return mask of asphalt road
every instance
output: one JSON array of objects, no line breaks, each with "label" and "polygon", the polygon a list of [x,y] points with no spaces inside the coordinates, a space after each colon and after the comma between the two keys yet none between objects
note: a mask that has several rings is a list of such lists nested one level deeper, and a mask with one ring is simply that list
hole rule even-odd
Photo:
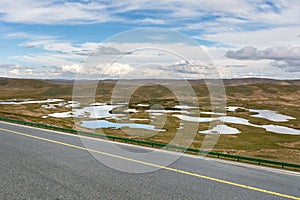
[{"label": "asphalt road", "polygon": [[[176,153],[123,144],[113,143],[107,141],[84,138],[56,132],[0,122],[0,199],[210,199],[227,199],[231,200],[238,199],[244,200],[251,199],[259,200],[264,199],[300,199],[300,174],[293,172],[230,162],[196,156],[182,155]],[[172,163],[166,167],[165,162],[173,161]]]}]

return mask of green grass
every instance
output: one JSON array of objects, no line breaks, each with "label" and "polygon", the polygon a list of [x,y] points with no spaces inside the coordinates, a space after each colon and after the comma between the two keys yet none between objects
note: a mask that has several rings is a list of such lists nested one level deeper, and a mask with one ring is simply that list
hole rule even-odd
[{"label": "green grass", "polygon": [[[274,122],[260,118],[250,117],[253,113],[241,109],[234,112],[228,112],[229,115],[247,119],[254,124],[275,124],[300,129],[300,114],[299,110],[300,94],[300,86],[295,84],[283,85],[273,83],[256,83],[258,84],[236,85],[225,86],[227,105],[235,106],[239,106],[250,109],[266,109],[278,111],[280,113],[295,117],[296,119],[285,122]],[[261,158],[268,158],[280,161],[295,163],[300,163],[300,136],[279,134],[264,131],[264,129],[235,124],[227,124],[230,126],[238,129],[243,133],[234,135],[221,135],[218,141],[214,147],[214,151]],[[39,99],[54,98],[62,98],[68,100],[72,100],[73,84],[54,83],[38,80],[8,79],[0,78],[0,99],[23,98]],[[57,126],[69,128],[76,128],[72,118],[59,119],[50,117],[45,119],[40,118],[54,112],[65,112],[71,110],[66,108],[44,109],[38,104],[28,104],[26,105],[0,105],[0,116]],[[143,112],[146,108],[137,107],[137,103],[149,103],[150,107],[157,104],[161,105],[166,109],[174,109],[173,107],[179,104],[176,94],[165,86],[149,84],[136,89],[129,98],[130,102],[129,107],[138,109],[140,112],[130,114],[132,118],[149,118],[149,113]],[[158,133],[152,136],[153,132],[141,130],[123,130],[103,129],[105,134],[140,139],[165,143],[169,143],[177,134],[177,129],[180,125],[180,120],[168,114],[163,118],[157,118],[157,126],[162,125],[166,131]],[[174,81],[169,83],[176,87],[182,97],[183,102],[199,104],[201,110],[208,111],[211,109],[209,92],[206,86],[195,82],[191,82],[198,99],[195,99],[184,91],[184,86],[179,82]],[[99,83],[96,92],[96,101],[109,103],[111,99],[116,82],[112,81],[104,81]],[[127,95],[132,85],[130,81],[123,84],[124,90],[114,97],[113,101],[122,101]],[[195,138],[191,146],[195,148],[200,148],[205,137],[203,134],[196,134]],[[190,141],[186,141],[187,135],[179,135],[180,141],[175,145],[185,145]],[[200,123],[197,130],[206,130],[210,123]],[[86,83],[81,85],[84,99],[85,89],[90,87],[92,83]],[[186,122],[186,134],[194,124]],[[116,108],[114,112],[122,112],[122,108]],[[139,123],[148,123],[151,121],[139,121]],[[94,132],[101,132],[99,129]]]}]

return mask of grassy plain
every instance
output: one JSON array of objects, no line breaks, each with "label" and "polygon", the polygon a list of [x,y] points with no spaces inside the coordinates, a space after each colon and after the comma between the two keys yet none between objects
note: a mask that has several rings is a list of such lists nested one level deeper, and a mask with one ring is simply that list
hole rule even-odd
[{"label": "grassy plain", "polygon": [[[285,114],[296,118],[287,122],[273,122],[265,119],[250,117],[253,113],[240,109],[235,112],[227,112],[227,115],[241,117],[247,119],[254,124],[272,124],[285,126],[297,129],[300,129],[300,81],[281,81],[258,79],[239,79],[237,80],[225,80],[226,99],[227,105],[243,107],[253,109],[267,109],[277,111],[282,114]],[[300,164],[300,135],[295,135],[279,134],[268,132],[263,129],[244,125],[232,124],[227,125],[238,129],[243,133],[232,135],[221,135],[218,141],[214,147],[214,151],[275,160]],[[22,79],[12,79],[0,78],[0,100],[19,99],[30,99],[39,100],[49,98],[60,98],[71,101],[73,86],[71,82],[57,81],[50,81]],[[73,118],[66,118],[62,119],[50,117],[46,119],[42,119],[43,116],[56,112],[63,112],[70,111],[70,108],[60,107],[53,109],[42,108],[40,104],[4,105],[0,105],[0,116],[58,126],[62,127],[75,128],[75,123]],[[148,107],[142,108],[137,106],[138,103],[149,103],[150,107],[157,104],[161,105],[166,109],[171,109],[179,103],[174,93],[165,87],[156,85],[146,85],[134,91],[130,99],[129,106],[137,109],[141,112],[129,114],[133,118],[149,118],[149,113],[143,112]],[[136,129],[127,130],[130,134],[121,130],[111,129],[103,129],[104,133],[108,134],[159,142],[168,143],[174,138],[180,125],[180,120],[168,114],[163,118],[156,118],[157,126],[167,130],[163,132],[154,132]],[[191,81],[190,83],[197,96],[196,100],[201,110],[208,111],[211,109],[211,104],[208,89],[204,83],[200,81]],[[115,86],[116,82],[107,80],[99,83],[96,92],[96,101],[109,103]],[[206,135],[197,134],[190,147],[200,148]],[[208,129],[209,123],[199,123],[198,131]],[[184,135],[182,135],[182,140],[175,143],[178,145],[184,145]],[[84,82],[83,84],[87,89],[91,82]],[[140,123],[149,123],[150,121],[136,121]],[[175,81],[170,84],[177,84],[181,88],[180,84]],[[120,94],[120,99],[122,99],[122,95],[126,96],[126,90],[124,94]],[[188,122],[184,126],[188,128]],[[187,102],[190,97],[186,96]],[[211,115],[200,115],[209,117]],[[130,81],[127,86],[130,87]],[[114,112],[118,112],[117,108]]]}]

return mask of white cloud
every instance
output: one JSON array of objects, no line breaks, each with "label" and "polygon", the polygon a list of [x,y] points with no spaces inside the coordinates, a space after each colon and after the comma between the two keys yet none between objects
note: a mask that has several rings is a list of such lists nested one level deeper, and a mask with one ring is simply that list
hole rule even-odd
[{"label": "white cloud", "polygon": [[83,64],[84,63],[79,64],[75,63],[76,64],[66,65],[62,65],[60,69],[64,72],[69,72],[74,73],[78,75],[87,75],[96,76],[115,77],[119,77],[127,74],[134,70],[129,64],[117,63],[102,65],[100,64],[96,66],[91,66]]},{"label": "white cloud", "polygon": [[54,36],[44,36],[31,34],[29,33],[18,32],[16,33],[7,34],[7,37],[14,37],[23,38],[27,40],[19,45],[26,48],[39,48],[44,50],[36,53],[30,53],[23,55],[17,55],[9,57],[11,59],[18,60],[26,63],[30,65],[38,66],[56,66],[73,64],[75,62],[80,62],[84,60],[89,53],[93,51],[99,44],[91,42],[87,42],[80,44],[74,45],[67,41],[61,40]]},{"label": "white cloud", "polygon": [[[283,69],[284,71],[291,72],[291,73],[298,72],[300,73],[300,60],[281,60],[277,61],[271,62],[271,66]],[[299,75],[298,78],[300,77]]]},{"label": "white cloud", "polygon": [[[93,76],[102,75],[109,77],[144,78],[195,78],[199,77],[201,73],[204,76],[210,72],[215,76],[214,70],[208,69],[210,62],[209,58],[203,50],[198,46],[194,46],[189,44],[177,43],[160,43],[156,44],[144,42],[145,43],[128,43],[106,43],[95,49],[96,53],[92,53],[90,57],[87,58],[85,64],[67,64],[61,66],[63,71]],[[189,59],[188,63],[182,61],[183,58]],[[107,64],[113,61],[113,64]]]},{"label": "white cloud", "polygon": [[239,31],[227,32],[215,33],[199,36],[200,39],[202,39],[220,43],[226,46],[232,46],[237,48],[245,46],[255,46],[259,48],[266,48],[272,46],[284,46],[291,45],[300,46],[300,40],[298,36],[300,32],[300,26],[295,26],[297,27],[293,27],[273,28],[260,30],[250,31]]},{"label": "white cloud", "polygon": [[262,60],[264,59],[271,60],[270,65],[276,67],[281,68],[289,72],[300,72],[300,47],[285,47],[281,46],[277,47],[273,47],[262,50],[258,50],[257,48],[250,46],[248,46],[241,49],[234,51],[233,50],[227,51],[226,56],[229,58],[239,60]]},{"label": "white cloud", "polygon": [[47,0],[43,1],[29,0],[18,0],[14,1],[6,0],[2,0],[0,3],[0,13],[2,13],[1,18],[4,21],[9,22],[31,24],[80,24],[102,22],[111,21],[115,20],[107,13],[106,8],[107,6],[97,2],[84,2],[86,3],[78,2],[68,2]]},{"label": "white cloud", "polygon": [[[75,44],[72,44],[71,42],[58,39],[57,37],[46,36],[42,36],[25,33],[17,33],[17,35],[23,35],[30,36],[30,39],[20,44],[20,46],[28,48],[41,48],[46,51],[60,53],[76,55],[83,56],[88,56],[91,52],[95,55],[101,54],[116,55],[123,54],[119,50],[109,46],[108,47],[102,46],[99,45],[102,43],[91,42],[87,42]],[[15,34],[11,34],[9,35],[13,35]],[[48,37],[49,39],[46,38]]]},{"label": "white cloud", "polygon": [[[297,73],[292,75],[288,72],[296,72],[298,67],[293,67],[287,68],[286,66],[292,63],[282,62],[274,62],[274,60],[253,60],[245,59],[241,60],[235,59],[228,59],[226,56],[227,48],[215,47],[203,47],[203,59],[194,53],[201,51],[201,47],[191,46],[185,44],[175,43],[168,44],[164,43],[156,44],[157,48],[151,49],[152,43],[107,43],[95,49],[95,58],[91,59],[96,63],[89,66],[89,62],[85,65],[80,62],[86,60],[87,56],[84,52],[89,52],[99,44],[95,43],[85,43],[74,46],[65,45],[63,49],[61,45],[52,45],[56,48],[46,48],[54,51],[63,50],[69,53],[32,54],[19,57],[21,60],[48,66],[60,66],[59,68],[62,73],[68,73],[77,74],[84,78],[97,78],[101,75],[108,77],[147,78],[174,78],[178,77],[193,78],[206,78],[207,74],[210,70],[206,68],[209,61],[205,52],[207,52],[211,59],[215,64],[217,70],[223,78],[238,77],[250,77],[254,76],[283,78],[288,77],[296,77]],[[197,66],[193,66],[183,62],[181,57],[176,56],[176,52],[173,53],[167,50],[176,50],[179,49],[186,54],[181,56],[189,55],[188,60]],[[282,58],[293,55],[290,50],[283,55]],[[107,64],[115,60],[112,66]],[[107,63],[104,66],[99,63]],[[297,52],[293,54],[298,55]]]},{"label": "white cloud", "polygon": [[67,54],[57,53],[32,53],[30,54],[10,57],[10,59],[18,60],[22,62],[29,64],[27,65],[42,66],[56,66],[68,64],[71,64],[75,62],[79,62],[82,61],[81,57],[79,56]]},{"label": "white cloud", "polygon": [[254,60],[261,59],[282,60],[300,60],[300,47],[289,47],[279,46],[268,48],[263,50],[259,50],[251,45],[235,51],[233,50],[228,51],[226,54],[228,58],[238,59],[245,59]]},{"label": "white cloud", "polygon": [[[13,59],[18,59],[21,61],[27,62],[30,64],[37,64],[49,66],[72,65],[74,61],[79,62],[85,61],[90,56],[94,56],[97,62],[101,62],[101,59],[105,57],[107,63],[118,57],[121,63],[125,63],[139,65],[145,63],[170,64],[183,58],[176,56],[177,50],[180,50],[182,56],[191,59],[207,61],[208,58],[204,52],[202,52],[201,47],[196,46],[192,46],[188,44],[176,43],[160,43],[156,44],[144,42],[138,43],[122,42],[124,43],[104,43],[104,44],[88,42],[74,45],[68,42],[49,40],[41,40],[39,41],[29,41],[22,44],[24,46],[43,48],[47,52],[41,53],[33,53],[25,55],[10,57]],[[197,56],[195,52],[198,52]],[[199,56],[199,51],[201,56]]]},{"label": "white cloud", "polygon": [[225,13],[230,12],[240,14],[246,11],[246,12],[253,9],[253,5],[247,1],[238,0],[234,0],[230,1],[225,4],[220,0],[212,0],[208,1],[204,0],[188,0],[184,2],[177,0],[169,0],[159,1],[143,0],[129,1],[131,0],[119,1],[114,0],[112,4],[120,8],[115,12],[127,12],[134,11],[140,9],[147,9],[152,10],[165,11],[163,12],[155,13],[152,15],[169,16],[165,18],[187,18],[203,16],[205,12],[218,13],[223,12]]},{"label": "white cloud", "polygon": [[[272,48],[276,46],[283,46],[287,48],[294,46],[300,46],[300,13],[299,15],[300,5],[297,0],[259,1],[236,0],[225,2],[218,0],[188,0],[184,2],[177,0],[153,1],[149,0],[123,1],[81,1],[73,2],[55,1],[19,0],[15,1],[1,0],[0,5],[1,20],[6,22],[32,24],[78,24],[97,23],[117,21],[121,24],[128,23],[139,25],[156,25],[160,24],[183,31],[187,31],[191,35],[199,34],[194,37],[213,42],[216,47],[207,47],[210,56],[219,68],[221,74],[228,77],[238,75],[244,76],[258,75],[266,76],[275,75],[273,77],[290,76],[287,72],[297,72],[299,68],[299,61],[289,57],[294,56],[299,52],[286,51]],[[22,43],[22,47],[37,47],[43,49],[45,53],[34,53],[13,57],[34,65],[61,66],[62,72],[75,73],[84,73],[88,74],[97,73],[104,68],[82,69],[80,64],[73,64],[84,60],[100,44],[91,42],[82,42],[74,45],[69,41],[64,41],[57,37],[18,32],[5,35],[9,39],[17,38],[27,40]],[[123,65],[124,71],[120,70],[122,66],[109,68],[109,74],[116,74],[121,75],[133,67],[135,70],[139,63],[152,63],[163,66],[169,66],[182,58],[171,56],[166,52],[156,50],[144,52],[132,51],[138,45],[133,43],[123,43],[121,44],[112,44],[94,51],[94,55],[108,55],[112,58],[117,55],[121,55],[117,62]],[[176,43],[170,44],[164,44],[164,37],[156,36],[156,40],[162,42],[158,47],[162,49],[181,49],[187,55],[193,55],[197,48]],[[225,55],[228,49],[223,47],[229,47],[236,50],[246,46],[254,46],[259,49],[266,49],[254,51],[255,56],[249,57],[252,49],[246,49],[238,55],[240,59],[228,59]],[[172,65],[185,74],[192,74],[193,70],[185,65]],[[143,70],[158,76],[163,73],[162,68]],[[142,48],[152,47],[151,43],[138,44]],[[187,56],[191,59],[208,60],[204,58]],[[277,75],[271,74],[274,72],[280,73]],[[243,55],[245,60],[240,60]],[[135,15],[135,19],[130,18]]]},{"label": "white cloud", "polygon": [[83,66],[81,65],[83,64],[79,64],[75,63],[77,64],[66,65],[62,65],[61,68],[61,70],[64,72],[81,73],[88,72],[86,71],[85,71]]},{"label": "white cloud", "polygon": [[300,75],[299,69],[299,65],[297,66],[293,65],[287,65],[287,63],[282,61],[277,61],[266,59],[257,59],[253,60],[245,59],[240,60],[227,58],[226,53],[229,49],[222,47],[202,47],[207,51],[213,62],[216,66],[222,78],[232,78],[255,77],[267,78],[290,79],[299,79]]},{"label": "white cloud", "polygon": [[54,40],[37,40],[33,41],[28,41],[21,44],[21,46],[23,46],[29,48],[38,48],[36,47],[42,48],[47,51],[52,51],[65,53],[69,53],[74,50],[76,50],[76,48],[74,48],[70,42],[66,42]]},{"label": "white cloud", "polygon": [[118,63],[114,63],[112,64],[107,65],[106,69],[104,71],[104,75],[111,76],[120,76],[125,75],[129,73],[133,70],[135,69],[128,64]]},{"label": "white cloud", "polygon": [[46,67],[48,68],[42,67],[29,67],[17,65],[8,65],[10,66],[6,68],[5,73],[7,77],[15,77],[22,78],[26,77],[35,78],[53,78],[57,77],[61,75],[61,71],[58,68],[54,67]]},{"label": "white cloud", "polygon": [[[97,23],[117,21],[120,22],[131,23],[131,20],[138,24],[142,23],[153,24],[175,24],[179,22],[184,22],[188,19],[198,19],[204,16],[220,16],[222,22],[238,23],[245,19],[254,23],[289,25],[299,25],[299,12],[300,6],[298,1],[294,0],[260,1],[232,0],[225,3],[221,0],[187,0],[183,2],[178,0],[166,0],[162,1],[142,0],[137,0],[133,1],[129,0],[120,1],[116,0],[104,1],[80,1],[72,2],[45,0],[44,1],[32,0],[2,0],[0,3],[0,13],[2,13],[1,19],[6,22],[36,24],[76,24]],[[135,20],[127,18],[126,14],[134,13],[136,17]],[[143,15],[138,16],[135,12],[141,10],[146,10]],[[234,16],[230,20],[229,16]]]},{"label": "white cloud", "polygon": [[11,39],[21,39],[33,41],[40,40],[44,40],[57,39],[57,37],[55,36],[45,35],[41,35],[33,34],[26,32],[9,32],[11,33],[7,33],[3,36],[6,38]]},{"label": "white cloud", "polygon": [[162,19],[148,18],[143,18],[145,19],[131,20],[127,22],[129,23],[133,23],[142,24],[146,24],[159,25],[168,23],[166,21]]}]

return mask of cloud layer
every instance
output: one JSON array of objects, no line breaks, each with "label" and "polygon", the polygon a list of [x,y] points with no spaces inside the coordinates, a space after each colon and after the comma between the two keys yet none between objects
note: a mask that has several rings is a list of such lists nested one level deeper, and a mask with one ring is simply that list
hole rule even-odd
[{"label": "cloud layer", "polygon": [[240,60],[261,60],[265,59],[273,61],[271,63],[272,66],[282,68],[290,72],[300,72],[300,47],[285,47],[281,46],[268,48],[263,50],[259,50],[256,48],[252,46],[248,46],[238,50],[231,50],[227,51],[226,55],[228,58]]},{"label": "cloud layer", "polygon": [[[95,56],[103,55],[108,56],[125,55],[123,59],[117,61],[117,65],[111,67],[106,75],[120,76],[136,67],[136,63],[153,63],[159,66],[151,74],[162,75],[164,70],[171,68],[186,75],[193,76],[198,72],[187,63],[180,63],[181,59],[175,59],[163,56],[166,52],[133,52],[129,49],[136,46],[132,40],[138,41],[143,34],[132,37],[122,43],[99,47],[99,44],[112,34],[133,28],[139,28],[147,26],[156,26],[178,31],[194,39],[202,45],[217,66],[221,74],[225,77],[246,77],[251,76],[285,78],[300,78],[299,62],[300,32],[300,5],[298,0],[232,0],[225,3],[221,0],[188,0],[183,2],[178,0],[155,1],[151,0],[126,0],[122,1],[112,0],[96,1],[84,0],[69,1],[53,0],[14,0],[0,0],[0,36],[5,39],[0,43],[0,48],[9,50],[3,52],[0,56],[0,72],[6,76],[14,76],[37,77],[49,76],[74,77],[74,73],[92,74],[97,72],[104,67],[97,66],[92,69],[83,69],[81,64],[89,56]],[[193,54],[196,50],[192,47],[168,40],[165,35],[149,36],[149,41],[160,43],[160,48],[181,49],[188,54]],[[151,46],[151,42],[142,41],[140,45],[144,47]],[[191,58],[204,61],[208,61],[203,58]],[[99,34],[99,38],[90,36]],[[86,29],[92,29],[88,34]],[[71,32],[76,29],[79,33]]]}]

